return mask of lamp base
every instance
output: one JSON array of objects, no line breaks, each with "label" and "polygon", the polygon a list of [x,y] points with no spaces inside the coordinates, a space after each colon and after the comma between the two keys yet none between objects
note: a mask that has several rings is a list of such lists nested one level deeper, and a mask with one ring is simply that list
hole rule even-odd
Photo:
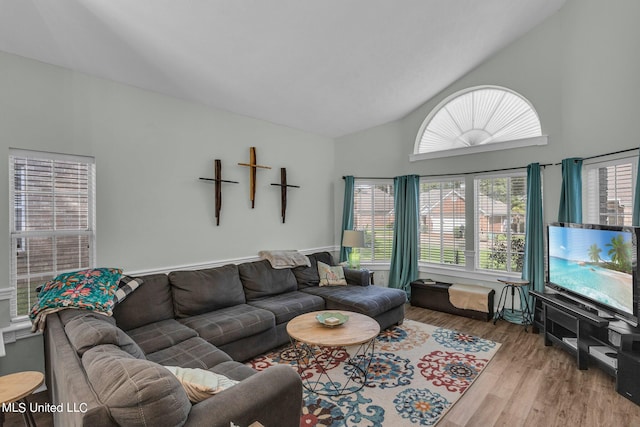
[{"label": "lamp base", "polygon": [[356,249],[352,249],[349,255],[349,260],[348,258],[349,264],[349,268],[355,269],[359,269],[360,267],[360,253]]}]

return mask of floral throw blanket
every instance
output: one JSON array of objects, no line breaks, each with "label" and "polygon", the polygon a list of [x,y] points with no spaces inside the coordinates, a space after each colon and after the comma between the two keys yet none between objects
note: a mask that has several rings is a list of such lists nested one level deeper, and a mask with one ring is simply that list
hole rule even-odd
[{"label": "floral throw blanket", "polygon": [[104,314],[110,316],[114,305],[114,296],[122,273],[122,269],[108,268],[98,268],[76,271],[62,274],[43,285],[42,289],[38,295],[39,299],[32,307],[29,314],[32,324],[32,331],[43,331],[48,314],[67,308],[79,308]]}]

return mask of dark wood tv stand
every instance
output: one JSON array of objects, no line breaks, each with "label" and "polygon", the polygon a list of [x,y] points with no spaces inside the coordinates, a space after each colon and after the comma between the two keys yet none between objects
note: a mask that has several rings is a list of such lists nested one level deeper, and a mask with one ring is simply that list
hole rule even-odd
[{"label": "dark wood tv stand", "polygon": [[595,364],[616,379],[616,391],[631,400],[640,405],[640,329],[620,320],[607,320],[590,311],[581,308],[579,302],[574,302],[559,294],[532,291],[530,292],[540,303],[542,312],[539,317],[542,323],[545,347],[554,344],[573,355],[575,355],[578,369],[586,370],[591,362]]}]

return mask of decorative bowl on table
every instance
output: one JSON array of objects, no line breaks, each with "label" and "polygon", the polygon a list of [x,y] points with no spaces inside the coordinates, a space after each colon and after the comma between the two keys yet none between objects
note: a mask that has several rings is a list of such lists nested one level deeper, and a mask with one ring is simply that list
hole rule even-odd
[{"label": "decorative bowl on table", "polygon": [[316,320],[324,326],[332,328],[339,326],[343,324],[348,321],[348,316],[338,312],[324,312],[316,315]]}]

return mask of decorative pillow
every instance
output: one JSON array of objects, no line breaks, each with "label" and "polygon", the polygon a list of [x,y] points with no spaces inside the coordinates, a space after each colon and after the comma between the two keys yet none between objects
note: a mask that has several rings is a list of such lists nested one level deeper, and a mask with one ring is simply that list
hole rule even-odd
[{"label": "decorative pillow", "polygon": [[39,300],[32,306],[29,316],[33,323],[33,328],[44,329],[44,320],[47,314],[65,308],[71,307],[104,313],[111,316],[114,303],[114,296],[118,281],[122,273],[122,269],[110,268],[99,268],[76,271],[62,274],[45,284],[39,295]]},{"label": "decorative pillow", "polygon": [[233,380],[214,372],[198,368],[185,368],[170,366],[165,366],[169,371],[173,373],[183,386],[186,393],[192,403],[198,403],[238,383],[238,381]]},{"label": "decorative pillow", "polygon": [[114,304],[117,304],[121,302],[130,294],[145,282],[140,278],[135,278],[128,276],[122,276],[118,282],[118,286],[114,298]]},{"label": "decorative pillow", "polygon": [[345,278],[343,266],[333,266],[333,267],[319,261],[318,262],[318,272],[320,280],[319,286],[339,286],[348,285]]}]

